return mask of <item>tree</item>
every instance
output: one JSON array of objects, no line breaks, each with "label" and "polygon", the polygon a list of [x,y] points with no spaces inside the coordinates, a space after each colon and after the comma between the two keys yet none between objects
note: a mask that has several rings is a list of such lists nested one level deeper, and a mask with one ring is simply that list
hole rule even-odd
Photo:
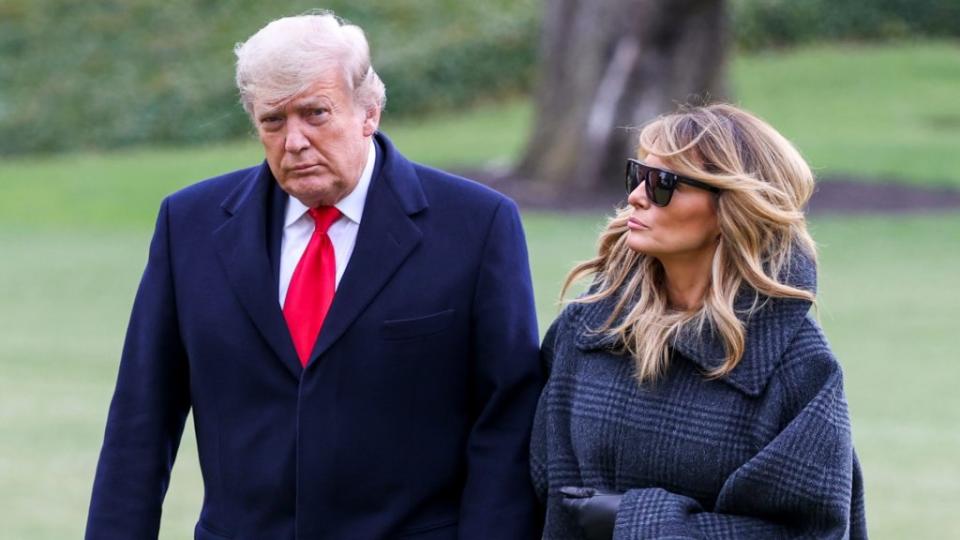
[{"label": "tree", "polygon": [[517,171],[519,176],[569,192],[619,188],[626,157],[635,155],[636,134],[627,128],[638,126],[664,112],[674,110],[679,103],[717,99],[726,95],[724,74],[729,38],[724,0],[547,0],[541,42],[541,75],[536,97],[535,127]]}]

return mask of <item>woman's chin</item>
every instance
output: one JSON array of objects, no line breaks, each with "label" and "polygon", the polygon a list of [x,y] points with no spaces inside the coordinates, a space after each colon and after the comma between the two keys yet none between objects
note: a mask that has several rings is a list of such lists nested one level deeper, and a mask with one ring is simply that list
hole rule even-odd
[{"label": "woman's chin", "polygon": [[650,256],[655,256],[656,250],[647,239],[642,238],[638,238],[632,233],[626,244],[629,249],[637,253]]}]

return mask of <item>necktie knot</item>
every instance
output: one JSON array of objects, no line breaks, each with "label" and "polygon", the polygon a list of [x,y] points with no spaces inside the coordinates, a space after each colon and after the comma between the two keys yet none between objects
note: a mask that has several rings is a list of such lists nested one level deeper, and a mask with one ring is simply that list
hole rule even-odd
[{"label": "necktie knot", "polygon": [[308,213],[315,222],[316,229],[322,233],[326,233],[329,228],[341,215],[340,211],[335,206],[323,206],[315,208],[309,208]]}]

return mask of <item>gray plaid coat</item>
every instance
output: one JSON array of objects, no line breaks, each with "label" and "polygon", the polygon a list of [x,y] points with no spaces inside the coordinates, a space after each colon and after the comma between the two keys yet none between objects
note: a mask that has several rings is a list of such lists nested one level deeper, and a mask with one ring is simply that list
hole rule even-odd
[{"label": "gray plaid coat", "polygon": [[[655,383],[640,385],[632,376],[632,359],[616,353],[611,339],[589,331],[600,326],[610,313],[612,302],[569,305],[547,332],[541,353],[550,376],[538,405],[531,446],[531,468],[534,485],[546,509],[544,539],[582,539],[578,526],[559,504],[562,486],[581,486],[624,493],[616,521],[614,540],[702,538],[867,538],[861,474],[852,443],[840,368],[816,322],[808,315],[810,303],[796,300],[768,300],[747,322],[746,347],[742,361],[725,379],[707,380],[701,373],[717,365],[723,357],[722,343],[709,329],[703,336],[688,332],[678,337],[667,374]],[[811,290],[815,288],[815,269],[808,259],[796,257],[787,282]],[[740,296],[737,307],[749,307],[753,294]]]}]

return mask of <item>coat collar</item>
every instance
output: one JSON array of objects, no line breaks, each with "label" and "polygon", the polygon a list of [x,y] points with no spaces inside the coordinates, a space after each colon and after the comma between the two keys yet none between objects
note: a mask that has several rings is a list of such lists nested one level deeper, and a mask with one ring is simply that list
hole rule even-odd
[{"label": "coat collar", "polygon": [[[744,287],[737,296],[734,305],[739,318],[746,325],[745,348],[741,362],[722,380],[748,395],[757,396],[761,394],[787,348],[804,321],[812,302],[796,299],[771,298],[760,295],[750,288]],[[702,333],[693,327],[685,327],[674,341],[674,350],[706,372],[723,364],[724,348],[720,337],[711,324],[705,324]],[[580,350],[613,349],[619,346],[614,337],[592,330],[603,326],[617,299],[610,298],[602,301],[586,304],[578,304],[575,310],[575,344]],[[814,261],[795,247],[793,256],[781,280],[789,285],[812,292],[816,291],[816,270]]]}]

